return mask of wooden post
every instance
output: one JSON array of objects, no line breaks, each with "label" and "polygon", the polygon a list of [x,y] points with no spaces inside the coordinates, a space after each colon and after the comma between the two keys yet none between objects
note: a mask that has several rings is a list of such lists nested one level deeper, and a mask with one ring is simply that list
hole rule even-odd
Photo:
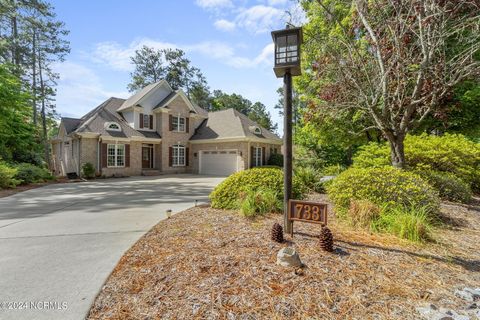
[{"label": "wooden post", "polygon": [[284,75],[284,228],[285,232],[293,234],[293,223],[289,221],[288,212],[289,201],[292,197],[292,77],[289,68]]}]

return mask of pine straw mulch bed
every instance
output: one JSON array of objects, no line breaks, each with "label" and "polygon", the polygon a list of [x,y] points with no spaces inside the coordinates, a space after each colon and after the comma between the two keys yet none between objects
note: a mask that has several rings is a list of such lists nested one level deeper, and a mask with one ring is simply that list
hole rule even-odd
[{"label": "pine straw mulch bed", "polygon": [[[423,245],[415,245],[393,237],[352,230],[335,221],[335,217],[330,214],[329,226],[334,235],[336,252],[332,253],[320,252],[317,237],[320,226],[302,223],[295,223],[296,235],[285,244],[270,242],[270,230],[274,222],[281,222],[281,215],[273,215],[253,220],[241,217],[237,213],[204,207],[192,208],[158,224],[124,255],[101,291],[90,311],[89,319],[331,319],[419,319],[415,308],[429,303],[453,309],[465,309],[465,301],[454,296],[454,290],[465,286],[476,287],[480,286],[480,201],[473,205],[443,204],[442,210],[449,225],[437,231],[436,242]],[[296,275],[294,270],[276,265],[276,253],[287,244],[296,247],[305,266],[303,275]],[[323,196],[317,195],[317,199],[325,200]]]}]

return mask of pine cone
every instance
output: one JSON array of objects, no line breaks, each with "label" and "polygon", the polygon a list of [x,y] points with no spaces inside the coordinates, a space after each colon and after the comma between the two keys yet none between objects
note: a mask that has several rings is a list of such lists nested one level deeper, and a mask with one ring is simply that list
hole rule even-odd
[{"label": "pine cone", "polygon": [[333,251],[333,237],[332,233],[329,228],[325,227],[322,227],[319,239],[320,246],[324,251],[331,252]]},{"label": "pine cone", "polygon": [[271,233],[271,239],[276,242],[281,243],[285,242],[284,241],[283,233],[283,229],[281,225],[277,223],[275,223],[272,228]]}]

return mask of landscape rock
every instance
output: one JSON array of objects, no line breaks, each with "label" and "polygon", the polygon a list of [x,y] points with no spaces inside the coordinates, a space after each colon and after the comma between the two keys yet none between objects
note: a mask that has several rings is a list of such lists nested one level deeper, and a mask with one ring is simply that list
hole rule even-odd
[{"label": "landscape rock", "polygon": [[277,257],[277,264],[287,267],[300,267],[303,265],[298,254],[294,248],[290,247],[284,247],[278,252]]},{"label": "landscape rock", "polygon": [[325,176],[321,178],[318,180],[322,183],[332,180],[337,176]]},{"label": "landscape rock", "polygon": [[456,290],[454,294],[458,297],[469,302],[480,301],[480,288],[475,288],[477,289],[465,287],[467,288],[465,288],[461,290]]},{"label": "landscape rock", "polygon": [[468,315],[460,314],[452,310],[444,308],[439,308],[432,304],[424,307],[420,307],[416,308],[417,312],[422,315],[423,319],[430,320],[470,320],[470,317]]}]

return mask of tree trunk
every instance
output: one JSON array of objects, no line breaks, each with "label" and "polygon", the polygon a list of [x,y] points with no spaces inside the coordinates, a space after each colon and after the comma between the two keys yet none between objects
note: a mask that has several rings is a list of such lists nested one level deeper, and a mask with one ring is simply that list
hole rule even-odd
[{"label": "tree trunk", "polygon": [[392,165],[397,168],[401,169],[405,168],[405,162],[404,141],[405,137],[402,135],[390,135],[390,134],[386,136],[388,140],[390,145],[390,152]]},{"label": "tree trunk", "polygon": [[20,64],[20,54],[19,50],[18,31],[17,22],[16,11],[11,18],[12,28],[13,41],[12,54],[12,62],[17,68]]},{"label": "tree trunk", "polygon": [[42,128],[42,135],[44,147],[44,154],[45,160],[49,168],[50,168],[49,149],[47,133],[46,105],[45,101],[46,99],[45,88],[45,84],[43,79],[42,68],[41,54],[39,49],[38,62],[38,67],[40,84],[41,98],[41,106]]},{"label": "tree trunk", "polygon": [[37,124],[37,106],[36,95],[37,97],[36,88],[36,57],[36,31],[37,30],[33,29],[32,54],[33,52],[32,59],[32,97],[33,123],[35,127]]}]

